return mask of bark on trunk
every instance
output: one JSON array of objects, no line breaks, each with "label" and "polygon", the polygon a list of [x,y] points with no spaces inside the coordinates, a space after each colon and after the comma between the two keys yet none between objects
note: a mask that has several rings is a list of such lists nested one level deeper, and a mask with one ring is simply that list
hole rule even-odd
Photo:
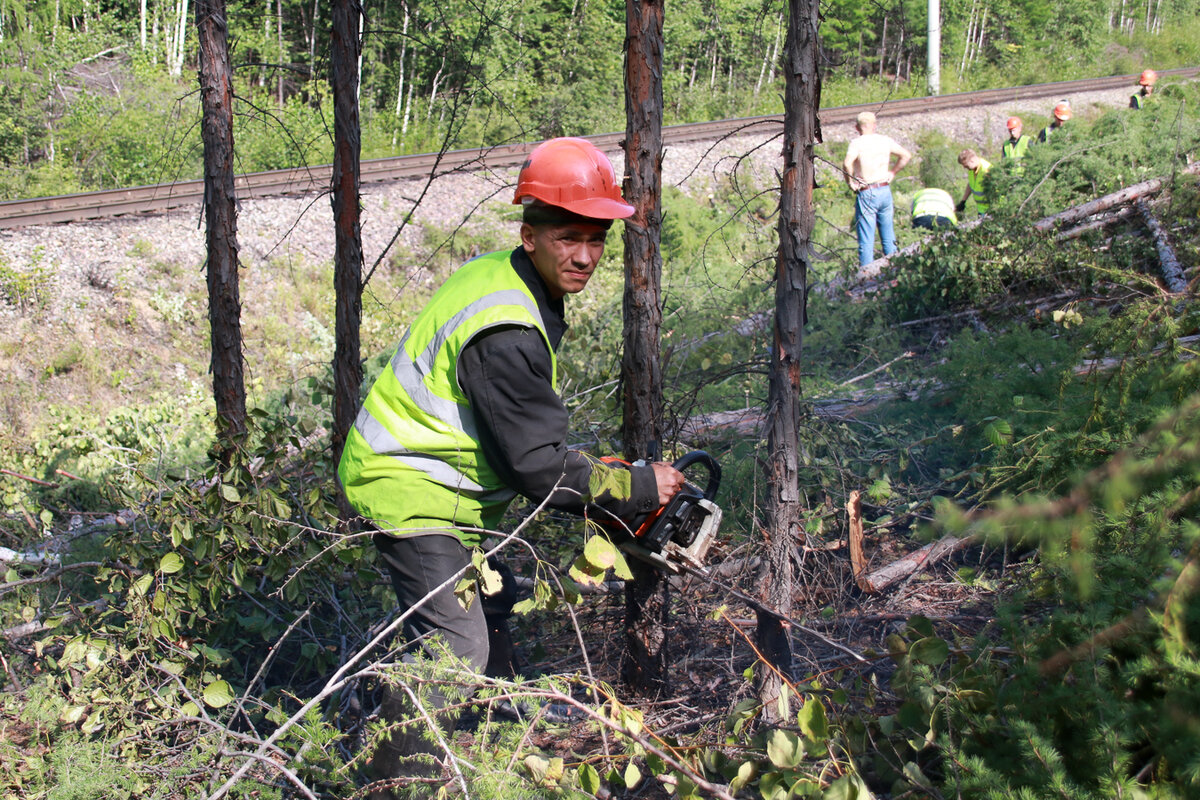
[{"label": "bark on trunk", "polygon": [[[631,460],[659,457],[662,438],[662,378],[660,344],[661,314],[661,185],[663,96],[661,76],[662,72],[664,3],[660,0],[627,0],[626,95],[627,119],[625,197],[637,209],[624,225],[625,288],[624,293],[624,348],[621,368],[623,389],[623,437],[626,456]],[[665,572],[636,561],[631,567],[635,577],[626,588],[626,647],[622,667],[622,678],[632,689],[656,694],[664,688],[668,655],[667,622],[671,590]]]},{"label": "bark on trunk", "polygon": [[335,335],[332,452],[336,464],[358,410],[362,373],[360,359],[360,329],[363,255],[361,239],[360,201],[360,134],[358,96],[358,67],[361,42],[359,27],[361,4],[355,0],[334,0],[332,7],[331,80],[334,102],[334,152],[331,199],[335,228]]},{"label": "bark on trunk", "polygon": [[[818,70],[819,38],[819,9],[817,0],[789,0],[788,30],[785,48],[785,108],[780,213],[778,226],[779,246],[776,270],[776,320],[769,381],[768,486],[768,523],[765,533],[764,567],[760,583],[763,604],[786,616],[791,614],[793,586],[792,551],[801,531],[802,497],[799,487],[799,435],[801,351],[814,211],[812,201],[814,178],[813,146],[821,140],[817,117],[821,83]],[[768,663],[756,669],[756,686],[766,722],[773,723],[788,719],[790,706],[783,689],[792,677],[792,655],[788,632],[780,618],[759,611],[755,634],[756,646]]]},{"label": "bark on trunk", "polygon": [[211,366],[217,421],[217,457],[227,465],[246,429],[246,413],[240,318],[236,195],[234,166],[232,70],[229,57],[227,20],[224,0],[199,0],[196,6],[196,20],[200,51],[199,83],[201,96],[205,181],[204,215],[206,224],[206,268],[211,336]]},{"label": "bark on trunk", "polygon": [[1171,244],[1164,228],[1153,215],[1147,202],[1144,198],[1136,201],[1136,206],[1151,234],[1154,240],[1164,278],[1168,291],[1178,294],[1187,290],[1187,281],[1179,260]]}]

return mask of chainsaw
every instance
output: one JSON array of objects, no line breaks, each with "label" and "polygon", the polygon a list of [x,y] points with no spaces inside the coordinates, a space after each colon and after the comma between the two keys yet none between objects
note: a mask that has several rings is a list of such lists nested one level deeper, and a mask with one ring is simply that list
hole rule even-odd
[{"label": "chainsaw", "polygon": [[[680,458],[672,465],[681,472],[695,466],[703,467],[708,472],[708,480],[703,491],[688,480],[664,507],[619,524],[633,534],[619,543],[620,548],[634,557],[660,568],[677,573],[685,566],[703,570],[705,556],[716,538],[723,512],[713,501],[720,484],[721,470],[715,459],[704,451],[693,451]],[[629,467],[628,462],[607,456],[602,460],[609,464]],[[646,461],[638,460],[634,466],[648,465]]]}]

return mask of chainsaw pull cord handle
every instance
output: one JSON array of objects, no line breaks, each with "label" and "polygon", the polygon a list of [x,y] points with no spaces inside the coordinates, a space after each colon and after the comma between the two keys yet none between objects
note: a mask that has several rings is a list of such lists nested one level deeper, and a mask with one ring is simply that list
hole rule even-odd
[{"label": "chainsaw pull cord handle", "polygon": [[714,500],[720,484],[721,472],[720,466],[714,458],[705,451],[697,450],[688,453],[676,460],[672,466],[681,472],[696,464],[700,464],[707,470],[709,477],[703,495],[706,500]]}]

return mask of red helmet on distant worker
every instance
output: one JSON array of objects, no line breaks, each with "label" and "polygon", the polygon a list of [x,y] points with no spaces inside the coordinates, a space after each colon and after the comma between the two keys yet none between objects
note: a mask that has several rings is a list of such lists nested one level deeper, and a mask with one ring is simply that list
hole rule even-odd
[{"label": "red helmet on distant worker", "polygon": [[1053,109],[1053,116],[1060,121],[1065,121],[1071,119],[1072,115],[1071,107],[1068,102],[1062,101],[1055,105]]},{"label": "red helmet on distant worker", "polygon": [[1154,70],[1150,69],[1146,69],[1141,74],[1138,83],[1143,86],[1152,86],[1157,82],[1158,76]]},{"label": "red helmet on distant worker", "polygon": [[531,151],[520,171],[513,204],[526,204],[536,200],[585,217],[610,220],[626,218],[634,213],[634,207],[623,200],[612,165],[606,156],[588,140],[574,137],[560,137],[543,142]]},{"label": "red helmet on distant worker", "polygon": [[1010,132],[1014,129],[1022,126],[1022,121],[1020,117],[1014,116],[1008,118],[1006,122],[1006,127]]}]

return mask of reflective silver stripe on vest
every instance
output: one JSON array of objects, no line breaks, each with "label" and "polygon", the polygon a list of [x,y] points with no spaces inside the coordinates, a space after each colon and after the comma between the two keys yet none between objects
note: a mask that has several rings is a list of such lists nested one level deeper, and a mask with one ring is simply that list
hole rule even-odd
[{"label": "reflective silver stripe on vest", "polygon": [[374,453],[386,455],[426,475],[432,480],[451,489],[476,495],[476,499],[484,503],[505,502],[517,494],[511,489],[503,488],[489,492],[439,458],[421,453],[407,451],[364,407],[356,419],[355,426]]},{"label": "reflective silver stripe on vest", "polygon": [[427,414],[465,433],[473,440],[477,440],[474,418],[463,414],[464,407],[452,400],[437,396],[424,384],[424,378],[432,369],[437,355],[457,328],[476,314],[489,308],[507,305],[523,306],[544,329],[544,324],[537,306],[525,293],[515,289],[494,292],[469,304],[454,315],[436,332],[427,348],[414,360],[409,358],[405,345],[408,339],[407,333],[394,356],[391,365],[396,380],[418,408]]}]

